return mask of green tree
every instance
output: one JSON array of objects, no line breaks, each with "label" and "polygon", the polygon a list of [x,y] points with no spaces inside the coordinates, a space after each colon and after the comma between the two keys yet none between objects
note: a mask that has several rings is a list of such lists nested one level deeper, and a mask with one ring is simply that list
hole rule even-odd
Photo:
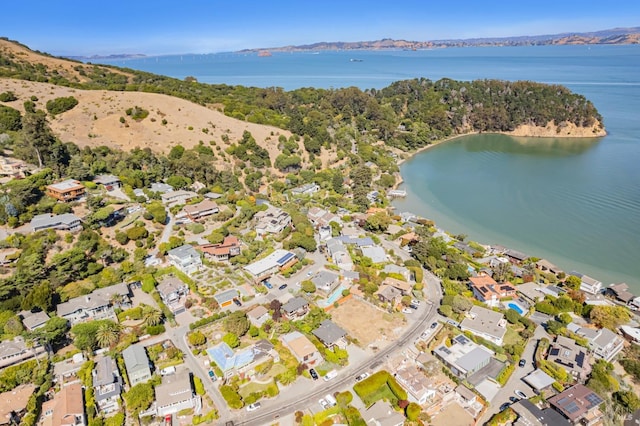
[{"label": "green tree", "polygon": [[634,412],[640,408],[640,398],[632,391],[619,391],[612,394],[613,398],[616,403],[623,407],[625,411],[630,413]]},{"label": "green tree", "polygon": [[222,341],[226,343],[232,349],[237,347],[240,345],[240,341],[237,335],[233,333],[228,333],[223,336]]},{"label": "green tree", "polygon": [[246,315],[243,311],[235,311],[227,316],[224,321],[224,328],[226,332],[233,333],[240,337],[245,335],[249,329],[250,323]]},{"label": "green tree", "polygon": [[572,275],[568,275],[564,282],[564,285],[569,288],[575,290],[579,290],[581,284],[581,280],[579,277]]},{"label": "green tree", "polygon": [[473,305],[472,302],[465,297],[460,295],[455,295],[453,298],[452,303],[451,305],[454,312],[459,313],[465,312],[471,309]]},{"label": "green tree", "polygon": [[110,321],[106,321],[101,323],[97,329],[95,338],[98,345],[103,348],[112,346],[118,341],[120,333],[119,325]]},{"label": "green tree", "polygon": [[145,410],[150,406],[154,399],[154,393],[152,383],[140,383],[133,386],[129,391],[124,394],[124,397],[128,410],[133,413],[137,413]]},{"label": "green tree", "polygon": [[314,283],[310,280],[305,280],[301,282],[301,289],[306,292],[309,293],[315,293],[316,291],[316,287]]},{"label": "green tree", "polygon": [[8,131],[19,131],[22,125],[21,122],[21,116],[20,111],[10,107],[2,105],[0,105],[0,133],[4,133]]},{"label": "green tree", "polygon": [[391,218],[384,212],[378,212],[368,217],[365,222],[365,229],[372,232],[382,232],[386,231],[391,223]]},{"label": "green tree", "polygon": [[619,326],[628,322],[631,318],[631,314],[628,308],[621,306],[617,306],[597,305],[592,308],[589,316],[592,322],[596,325],[603,328],[607,328],[615,332]]},{"label": "green tree", "polygon": [[205,344],[206,342],[206,337],[202,332],[198,331],[192,331],[194,332],[190,333],[188,338],[189,342],[192,346],[200,346]]},{"label": "green tree", "polygon": [[420,406],[420,405],[417,404],[413,402],[412,402],[406,407],[405,411],[407,419],[411,421],[417,421],[419,417],[422,410]]},{"label": "green tree", "polygon": [[142,310],[144,319],[146,324],[150,326],[154,326],[160,324],[162,321],[163,315],[162,311],[156,309],[150,306],[144,306]]}]

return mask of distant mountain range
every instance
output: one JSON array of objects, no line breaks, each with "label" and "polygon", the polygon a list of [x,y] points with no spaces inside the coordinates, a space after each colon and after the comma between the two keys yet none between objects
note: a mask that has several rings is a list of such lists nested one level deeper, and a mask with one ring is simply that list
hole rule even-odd
[{"label": "distant mountain range", "polygon": [[522,36],[485,38],[459,39],[422,41],[414,41],[387,39],[372,41],[344,42],[321,42],[305,45],[263,48],[245,49],[240,52],[289,51],[352,50],[406,49],[411,50],[448,47],[500,46],[564,45],[603,44],[640,44],[640,26],[630,28],[617,28],[593,32],[575,33],[567,33],[548,35]]}]

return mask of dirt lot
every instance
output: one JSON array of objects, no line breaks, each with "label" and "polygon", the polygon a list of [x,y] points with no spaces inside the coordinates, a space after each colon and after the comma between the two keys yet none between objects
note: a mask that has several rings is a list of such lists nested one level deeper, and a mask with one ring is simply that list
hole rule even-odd
[{"label": "dirt lot", "polygon": [[348,301],[337,308],[331,310],[332,319],[349,333],[349,335],[357,339],[361,347],[366,347],[369,343],[380,340],[389,340],[397,337],[398,325],[405,325],[399,323],[397,318],[383,312],[364,302],[352,298]]},{"label": "dirt lot", "polygon": [[431,425],[438,426],[460,425],[461,426],[469,425],[470,426],[475,424],[475,422],[471,415],[464,410],[461,406],[456,403],[451,403],[441,412],[432,418]]}]

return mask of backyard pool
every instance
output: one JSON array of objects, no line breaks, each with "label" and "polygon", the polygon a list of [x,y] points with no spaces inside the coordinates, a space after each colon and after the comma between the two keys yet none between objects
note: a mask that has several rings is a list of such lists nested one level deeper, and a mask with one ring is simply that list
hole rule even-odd
[{"label": "backyard pool", "polygon": [[518,304],[514,302],[510,302],[507,304],[508,308],[515,310],[518,314],[523,315],[524,313],[524,309]]},{"label": "backyard pool", "polygon": [[342,297],[342,291],[348,289],[348,287],[344,285],[341,284],[330,295],[327,299],[318,301],[317,304],[321,307],[326,307],[330,306]]}]

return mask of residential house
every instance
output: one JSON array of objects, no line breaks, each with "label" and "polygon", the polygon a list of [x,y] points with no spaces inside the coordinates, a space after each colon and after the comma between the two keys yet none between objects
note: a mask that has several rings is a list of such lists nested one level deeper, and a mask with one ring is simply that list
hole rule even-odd
[{"label": "residential house", "polygon": [[27,361],[36,357],[39,357],[46,353],[45,348],[41,345],[34,342],[33,345],[28,345],[24,338],[21,336],[17,336],[12,339],[0,342],[0,368],[2,368]]},{"label": "residential house", "polygon": [[557,336],[555,341],[550,346],[547,356],[547,361],[552,361],[564,368],[567,372],[577,380],[585,380],[591,371],[591,366],[590,357],[585,348],[578,345],[574,340],[564,336]]},{"label": "residential house", "polygon": [[628,326],[629,325],[622,325],[619,329],[624,337],[628,340],[635,343],[640,343],[640,328]]},{"label": "residential house", "polygon": [[66,302],[57,305],[57,315],[68,320],[73,325],[80,322],[99,319],[108,319],[117,320],[114,310],[114,307],[128,306],[129,302],[130,290],[128,286],[124,283],[120,283],[115,285],[94,290],[92,293],[74,298]]},{"label": "residential house", "polygon": [[267,278],[281,270],[293,266],[298,260],[294,253],[281,249],[277,249],[266,257],[244,267],[245,270],[251,274],[256,282],[259,282]]},{"label": "residential house", "polygon": [[624,348],[624,339],[607,328],[595,329],[581,327],[574,332],[579,335],[584,337],[588,340],[589,348],[595,356],[609,362]]},{"label": "residential house", "polygon": [[330,239],[332,238],[333,231],[330,225],[326,225],[328,226],[322,226],[318,227],[318,237],[320,241],[321,242],[325,242]]},{"label": "residential house", "polygon": [[159,182],[155,182],[157,183],[152,183],[150,189],[153,192],[155,192],[163,194],[168,193],[174,191],[174,189],[172,186],[165,183]]},{"label": "residential house", "polygon": [[326,246],[327,250],[327,253],[335,265],[339,267],[340,269],[349,271],[353,269],[353,263],[350,255],[346,247],[341,240],[335,238],[327,240]]},{"label": "residential house", "polygon": [[111,191],[115,189],[119,189],[122,186],[121,181],[117,176],[111,175],[97,175],[93,180],[94,183],[105,186],[104,187],[107,191]]},{"label": "residential house", "polygon": [[347,332],[332,321],[327,319],[322,321],[318,328],[312,331],[312,334],[318,338],[326,347],[332,349],[335,345],[342,349],[345,349],[348,343],[346,339]]},{"label": "residential house", "polygon": [[271,316],[266,308],[262,305],[258,305],[253,308],[247,312],[247,316],[250,322],[257,327],[261,327]]},{"label": "residential house", "polygon": [[505,255],[509,258],[512,263],[521,263],[525,260],[529,258],[529,256],[521,252],[515,250],[509,249],[508,249],[504,251],[504,255]]},{"label": "residential house", "polygon": [[221,342],[213,347],[206,350],[209,357],[220,369],[226,378],[236,375],[252,375],[254,367],[259,364],[270,358],[279,363],[279,355],[272,344],[267,339],[263,339],[248,347],[234,352],[225,342]]},{"label": "residential house", "polygon": [[80,379],[77,374],[79,372],[86,361],[86,359],[83,353],[77,353],[70,358],[54,363],[53,367],[54,381],[61,386],[66,386],[75,383],[80,383]]},{"label": "residential house", "polygon": [[382,285],[390,286],[395,288],[400,291],[402,296],[410,295],[411,293],[412,287],[410,283],[390,277],[386,277],[382,283]]},{"label": "residential house", "polygon": [[196,221],[205,217],[215,214],[219,213],[219,208],[216,202],[208,199],[206,199],[198,203],[189,205],[185,205],[180,212],[176,215],[176,219],[187,218],[193,221]]},{"label": "residential house", "polygon": [[608,286],[605,290],[605,294],[616,299],[617,300],[627,305],[631,303],[636,296],[629,291],[629,286],[625,283],[620,283],[618,284],[612,284]]},{"label": "residential house", "polygon": [[238,299],[239,295],[238,290],[234,288],[217,293],[213,296],[216,301],[221,309],[227,308],[232,306],[234,299]]},{"label": "residential house", "polygon": [[318,291],[326,296],[328,295],[336,289],[340,283],[340,277],[338,274],[331,272],[327,270],[321,270],[312,277],[311,281],[315,286]]},{"label": "residential house", "polygon": [[111,356],[105,356],[97,359],[92,373],[94,392],[94,397],[99,410],[106,415],[120,410],[120,394],[122,390],[122,379],[115,361]]},{"label": "residential house", "polygon": [[59,215],[55,215],[48,213],[44,213],[33,217],[30,223],[30,226],[33,232],[49,229],[74,232],[82,229],[82,222],[80,218],[73,214],[67,213]]},{"label": "residential house", "polygon": [[305,316],[309,311],[309,302],[305,299],[301,297],[294,297],[286,303],[282,305],[281,310],[285,317],[290,320],[294,320],[299,319]]},{"label": "residential house", "polygon": [[33,331],[44,326],[50,318],[46,312],[42,311],[35,312],[29,311],[20,311],[19,315],[25,328],[29,331]]},{"label": "residential house", "polygon": [[407,282],[411,281],[412,276],[411,275],[411,271],[407,268],[403,266],[399,266],[394,264],[388,264],[383,268],[383,272],[390,274],[395,274],[400,276]]},{"label": "residential house", "polygon": [[320,353],[312,342],[308,338],[298,331],[295,331],[281,336],[280,337],[281,342],[290,350],[292,354],[300,363],[304,363],[308,366],[313,366],[322,363],[323,359]]},{"label": "residential house", "polygon": [[530,401],[526,399],[521,399],[510,406],[512,410],[516,413],[518,417],[514,425],[521,426],[567,426],[570,424],[568,420],[557,411],[552,408],[547,408],[541,409]]},{"label": "residential house", "polygon": [[0,393],[0,426],[11,425],[18,425],[26,412],[27,405],[31,397],[36,390],[36,386],[32,384],[23,384],[7,392]]},{"label": "residential house", "polygon": [[87,421],[84,408],[85,408],[82,385],[79,382],[68,386],[63,387],[59,392],[54,395],[53,399],[47,401],[42,404],[41,417],[39,423],[44,426],[83,426],[87,425]]},{"label": "residential house", "polygon": [[401,368],[396,371],[395,377],[397,381],[407,392],[409,401],[422,405],[433,399],[435,396],[437,391],[435,383],[423,373],[421,369],[414,365],[409,365]]},{"label": "residential house", "polygon": [[443,344],[438,347],[434,350],[434,355],[442,361],[451,371],[456,376],[460,378],[467,378],[490,363],[494,352],[481,345],[476,344],[465,336],[461,334],[452,339],[452,345],[449,347]]},{"label": "residential house", "polygon": [[544,300],[545,294],[543,290],[545,286],[540,286],[539,284],[532,282],[528,282],[516,286],[516,290],[518,294],[526,301],[532,305],[541,301]]},{"label": "residential house", "polygon": [[378,289],[374,294],[374,296],[377,296],[379,301],[383,303],[388,303],[392,305],[392,306],[396,306],[400,301],[402,296],[402,292],[398,289],[392,286],[383,284]]},{"label": "residential house", "polygon": [[384,248],[377,246],[373,247],[365,247],[361,248],[362,255],[371,259],[372,263],[383,263],[388,261],[388,259]]},{"label": "residential house", "polygon": [[232,257],[239,255],[241,252],[240,242],[237,237],[229,235],[225,237],[222,243],[216,244],[206,244],[198,246],[197,248],[202,251],[207,258],[211,260],[220,262],[223,261],[227,261]]},{"label": "residential house", "polygon": [[200,255],[194,247],[188,244],[185,244],[181,246],[168,251],[167,255],[169,262],[179,270],[188,275],[190,275],[198,271],[202,266],[202,262]]},{"label": "residential house", "polygon": [[593,278],[583,274],[574,271],[569,274],[580,278],[581,282],[580,287],[580,291],[595,295],[601,292],[602,286],[602,282],[599,281]]},{"label": "residential house", "polygon": [[367,426],[403,426],[406,418],[399,412],[394,409],[387,401],[379,400],[363,412],[362,416],[365,421]]},{"label": "residential house", "polygon": [[125,364],[130,386],[133,386],[139,383],[144,383],[151,379],[151,371],[148,357],[143,346],[139,345],[131,345],[122,352],[122,354]]},{"label": "residential house", "polygon": [[314,183],[310,183],[294,188],[291,190],[291,194],[295,196],[307,195],[311,195],[318,192],[320,190],[320,186],[318,184]]},{"label": "residential house", "polygon": [[278,234],[291,224],[291,218],[289,214],[282,210],[273,206],[269,205],[266,211],[260,211],[255,214],[256,224],[255,228],[256,232],[259,236],[269,233],[274,234]]},{"label": "residential house", "polygon": [[571,424],[576,425],[590,426],[597,424],[603,420],[603,414],[598,408],[604,401],[600,396],[582,384],[577,384],[552,397],[547,400],[552,407],[566,418]]},{"label": "residential house", "polygon": [[522,378],[537,394],[541,394],[542,392],[550,389],[555,381],[555,379],[547,374],[542,370],[538,368],[526,376]]},{"label": "residential house", "polygon": [[64,181],[46,186],[46,195],[56,199],[56,200],[65,202],[77,200],[85,195],[86,188],[78,181],[73,179],[69,179]]},{"label": "residential house", "polygon": [[15,159],[4,157],[0,157],[0,175],[13,177],[14,178],[22,178],[25,176],[24,172],[29,168],[24,162]]},{"label": "residential house", "polygon": [[507,282],[500,284],[495,281],[492,277],[485,275],[480,275],[478,276],[469,278],[470,283],[470,287],[473,292],[475,298],[480,301],[491,307],[496,307],[500,305],[500,300],[507,298],[513,298],[516,294],[516,289],[511,283]]},{"label": "residential house", "polygon": [[498,345],[502,345],[504,336],[506,332],[506,321],[502,313],[497,312],[478,306],[473,306],[466,316],[460,324],[460,328],[464,331],[469,331],[473,334],[488,340]]},{"label": "residential house", "polygon": [[161,200],[164,205],[171,207],[177,205],[186,204],[192,200],[198,197],[197,193],[192,191],[179,190],[175,191],[172,191],[161,194]]},{"label": "residential house", "polygon": [[188,285],[178,278],[173,276],[170,276],[163,278],[156,288],[164,304],[175,314],[183,312],[186,310],[184,303],[186,298],[189,294],[189,289]]},{"label": "residential house", "polygon": [[536,262],[536,267],[540,270],[544,272],[549,272],[558,275],[563,272],[561,269],[554,264],[550,262],[545,259],[541,259]]},{"label": "residential house", "polygon": [[195,393],[192,387],[191,379],[189,371],[185,368],[180,368],[173,374],[162,376],[162,383],[155,388],[156,404],[156,415],[160,417],[164,417],[178,412],[182,410],[192,409],[196,412],[200,411],[202,405],[200,396]]},{"label": "residential house", "polygon": [[332,213],[326,210],[317,207],[313,207],[308,210],[307,216],[310,221],[316,228],[330,226],[330,223],[333,222],[340,224],[342,222],[339,216]]}]

